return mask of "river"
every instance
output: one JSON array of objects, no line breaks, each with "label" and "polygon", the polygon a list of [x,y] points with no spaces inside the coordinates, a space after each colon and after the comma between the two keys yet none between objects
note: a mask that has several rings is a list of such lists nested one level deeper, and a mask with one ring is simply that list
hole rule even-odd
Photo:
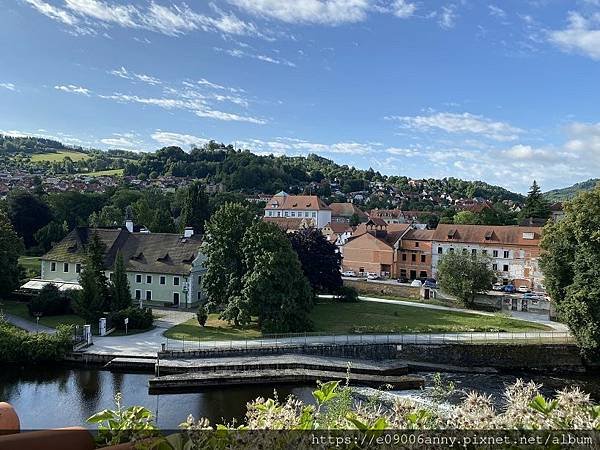
[{"label": "river", "polygon": [[[190,413],[197,417],[208,417],[213,424],[222,420],[243,419],[246,403],[260,396],[272,398],[275,386],[247,386],[206,389],[199,393],[149,395],[147,387],[148,374],[130,373],[115,373],[96,369],[57,367],[50,368],[31,367],[27,368],[3,367],[0,371],[0,401],[6,401],[14,405],[19,415],[23,429],[30,429],[85,425],[85,419],[104,408],[113,408],[115,393],[122,392],[124,405],[144,405],[156,414],[158,425],[164,429],[175,429]],[[443,374],[444,382],[452,381],[459,391],[478,390],[499,398],[504,386],[519,377],[544,384],[543,394],[549,395],[567,385],[577,385],[587,392],[591,393],[596,400],[600,399],[600,382],[597,376],[581,375],[565,377],[561,376],[529,376],[525,374],[502,375],[474,374]],[[278,385],[276,389],[279,398],[283,399],[292,394],[305,401],[311,401],[314,386]],[[419,391],[406,391],[397,395],[422,396],[427,394]],[[427,385],[431,385],[433,373],[423,373]]]}]

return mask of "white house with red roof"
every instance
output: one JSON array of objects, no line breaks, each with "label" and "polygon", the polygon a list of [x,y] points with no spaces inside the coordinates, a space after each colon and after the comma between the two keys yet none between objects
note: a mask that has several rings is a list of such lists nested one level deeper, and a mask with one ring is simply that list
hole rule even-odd
[{"label": "white house with red roof", "polygon": [[267,203],[265,209],[265,218],[311,219],[317,228],[321,229],[331,222],[331,210],[318,196],[312,195],[290,195],[282,191],[272,197]]}]

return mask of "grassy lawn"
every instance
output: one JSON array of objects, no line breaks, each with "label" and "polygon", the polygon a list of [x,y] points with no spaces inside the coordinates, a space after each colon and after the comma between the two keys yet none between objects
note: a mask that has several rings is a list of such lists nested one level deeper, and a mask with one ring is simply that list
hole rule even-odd
[{"label": "grassy lawn", "polygon": [[85,175],[97,177],[106,176],[119,176],[119,177],[123,176],[124,169],[112,169],[110,170],[97,171],[95,172],[84,173]]},{"label": "grassy lawn", "polygon": [[[454,332],[477,331],[497,331],[516,332],[551,329],[544,325],[516,320],[500,315],[486,316],[464,313],[441,311],[408,306],[368,302],[349,303],[321,302],[316,305],[311,314],[315,332],[325,334],[329,333],[340,334],[413,332]],[[235,339],[250,339],[262,336],[255,324],[247,327],[235,327],[219,320],[216,314],[211,314],[205,328],[200,327],[195,318],[171,328],[164,333],[166,337],[174,339],[226,340]]]},{"label": "grassy lawn", "polygon": [[52,162],[63,161],[65,157],[70,157],[74,161],[78,161],[83,160],[89,158],[87,154],[79,152],[69,151],[59,151],[55,152],[43,153],[35,154],[31,155],[31,162],[42,162],[47,161]]},{"label": "grassy lawn", "polygon": [[25,268],[28,277],[31,278],[39,277],[41,272],[41,263],[39,257],[35,257],[21,256],[19,259],[19,264]]}]

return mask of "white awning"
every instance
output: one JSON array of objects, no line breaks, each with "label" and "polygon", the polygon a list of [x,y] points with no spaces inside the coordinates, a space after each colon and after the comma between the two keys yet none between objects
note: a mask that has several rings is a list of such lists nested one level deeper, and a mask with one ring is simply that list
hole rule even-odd
[{"label": "white awning", "polygon": [[53,284],[57,287],[59,291],[78,290],[82,289],[80,285],[76,282],[54,281],[43,280],[37,279],[33,279],[21,286],[21,289],[34,290],[40,290],[49,284]]}]

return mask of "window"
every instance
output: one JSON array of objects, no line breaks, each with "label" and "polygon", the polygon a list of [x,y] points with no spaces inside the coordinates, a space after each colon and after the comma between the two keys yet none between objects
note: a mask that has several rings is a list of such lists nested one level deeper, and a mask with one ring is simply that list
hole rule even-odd
[{"label": "window", "polygon": [[180,295],[178,292],[174,292],[173,295],[173,304],[175,305],[179,305]]},{"label": "window", "polygon": [[56,264],[55,262],[51,262],[51,270],[52,272],[56,271]]},{"label": "window", "polygon": [[291,217],[295,217],[296,214],[295,211],[292,211],[291,213]]},{"label": "window", "polygon": [[202,278],[199,274],[198,279],[198,285],[201,285],[202,281]]},{"label": "window", "polygon": [[468,250],[467,248],[463,248],[462,251],[463,254],[467,254]]},{"label": "window", "polygon": [[115,273],[111,272],[109,274],[109,280],[112,281],[114,280],[114,274]]},{"label": "window", "polygon": [[142,275],[140,274],[136,274],[136,283],[142,283]]},{"label": "window", "polygon": [[288,217],[289,216],[289,212],[287,211],[285,211],[284,215],[285,213],[285,217]]},{"label": "window", "polygon": [[277,211],[277,217],[281,217],[281,211]]},{"label": "window", "polygon": [[454,253],[454,248],[449,248],[449,253]]},{"label": "window", "polygon": [[69,264],[67,263],[63,263],[63,272],[65,272],[65,273],[69,272]]},{"label": "window", "polygon": [[415,242],[415,247],[418,248],[419,246],[419,242]]},{"label": "window", "polygon": [[147,290],[146,293],[146,301],[151,301],[152,299],[152,291]]},{"label": "window", "polygon": [[146,278],[146,282],[147,284],[151,284],[152,282],[152,277],[151,275],[147,275]]},{"label": "window", "polygon": [[76,273],[80,273],[81,271],[81,265],[82,264],[78,263],[77,262],[76,267],[75,269]]},{"label": "window", "polygon": [[407,259],[407,255],[404,253],[402,253],[402,261],[406,261]]},{"label": "window", "polygon": [[504,258],[509,258],[509,253],[510,255],[509,251],[504,251]]},{"label": "window", "polygon": [[140,300],[141,298],[141,290],[137,289],[135,291],[135,298],[136,300]]},{"label": "window", "polygon": [[480,252],[484,255],[487,255],[488,251],[485,249]]},{"label": "window", "polygon": [[474,257],[477,253],[477,250],[476,249],[472,249],[471,252]]},{"label": "window", "polygon": [[413,253],[411,256],[411,260],[412,262],[416,262],[416,254]]},{"label": "window", "polygon": [[439,254],[443,254],[443,249],[442,247],[438,247],[437,252]]},{"label": "window", "polygon": [[506,263],[504,266],[503,264],[503,270],[504,272],[508,272],[509,271],[509,267]]},{"label": "window", "polygon": [[160,276],[160,283],[161,285],[165,285],[166,283],[166,277],[164,276]]},{"label": "window", "polygon": [[268,216],[271,217],[273,216],[273,212],[272,211],[268,211]]},{"label": "window", "polygon": [[317,214],[315,213],[317,212],[312,212],[312,217],[315,218]]},{"label": "window", "polygon": [[498,265],[495,263],[493,264],[492,265],[492,269],[495,271],[499,270],[498,269]]},{"label": "window", "polygon": [[199,291],[197,293],[197,299],[200,300],[202,299],[202,293],[203,292]]},{"label": "window", "polygon": [[173,280],[173,285],[175,286],[179,286],[180,282],[180,281],[179,277],[174,277]]},{"label": "window", "polygon": [[498,257],[498,250],[493,250],[493,257]]},{"label": "window", "polygon": [[426,261],[426,255],[421,255],[420,259],[421,263],[425,263]]}]

